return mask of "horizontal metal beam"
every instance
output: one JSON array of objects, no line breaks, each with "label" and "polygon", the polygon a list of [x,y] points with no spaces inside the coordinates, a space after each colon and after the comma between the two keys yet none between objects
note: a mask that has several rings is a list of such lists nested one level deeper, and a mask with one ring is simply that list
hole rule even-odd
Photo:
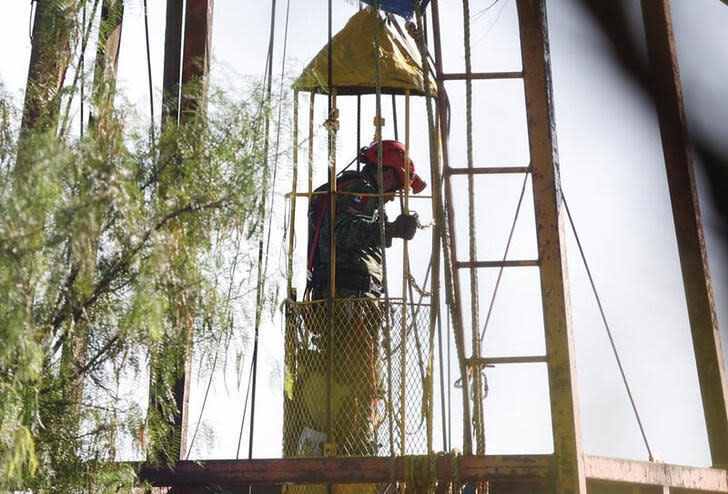
[{"label": "horizontal metal beam", "polygon": [[608,458],[602,457],[586,456],[585,461],[585,467],[586,477],[590,480],[609,481],[636,484],[662,486],[670,488],[683,489],[712,492],[728,493],[728,472],[725,470],[683,466]]},{"label": "horizontal metal beam", "polygon": [[[232,487],[250,484],[313,483],[348,483],[405,481],[407,469],[420,460],[425,465],[431,464],[427,457],[406,456],[402,457],[338,457],[238,460],[180,461],[173,470],[166,466],[136,465],[140,478],[156,486],[166,486],[178,484],[193,485],[210,485]],[[547,481],[551,476],[552,455],[509,455],[463,456],[440,455],[432,457],[435,470],[432,476],[441,481],[486,479],[496,481],[525,481],[530,480]]]},{"label": "horizontal metal beam", "polygon": [[502,174],[527,173],[533,170],[528,166],[517,166],[512,167],[475,167],[471,168],[457,167],[446,167],[444,172],[446,176],[453,175],[461,175],[494,174]]},{"label": "horizontal metal beam", "polygon": [[[253,485],[332,483],[393,482],[406,480],[406,471],[419,461],[434,468],[433,477],[441,481],[458,480],[490,480],[507,491],[508,486],[532,482],[539,485],[546,485],[553,480],[553,455],[502,455],[466,456],[438,455],[429,460],[424,456],[386,457],[346,457],[239,460],[181,461],[172,469],[166,466],[134,465],[141,479],[157,486],[183,485],[190,486],[212,485],[229,488]],[[661,486],[676,490],[682,489],[699,492],[728,493],[728,471],[719,469],[692,467],[590,456],[584,456],[586,476],[591,486],[617,485],[638,487]],[[596,490],[600,492],[618,492],[612,491]]]},{"label": "horizontal metal beam", "polygon": [[471,365],[486,365],[507,364],[530,363],[543,363],[547,361],[547,355],[541,355],[539,356],[521,356],[499,357],[490,357],[472,358],[466,359],[466,364]]},{"label": "horizontal metal beam", "polygon": [[523,77],[523,72],[519,71],[517,72],[493,72],[469,73],[444,73],[440,74],[439,79],[443,81],[462,80],[491,80],[514,79],[519,79]]},{"label": "horizontal metal beam", "polygon": [[456,269],[469,268],[485,268],[508,267],[535,267],[539,266],[539,260],[508,260],[504,261],[459,261],[455,262]]}]

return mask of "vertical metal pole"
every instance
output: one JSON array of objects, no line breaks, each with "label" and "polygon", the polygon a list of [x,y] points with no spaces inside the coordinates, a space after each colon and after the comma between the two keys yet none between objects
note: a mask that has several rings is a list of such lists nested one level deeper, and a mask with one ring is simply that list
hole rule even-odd
[{"label": "vertical metal pole", "polygon": [[694,350],[712,461],[714,466],[728,468],[728,396],[722,350],[702,227],[702,223],[688,135],[668,0],[641,0],[646,35],[653,93],[656,104],[667,176]]},{"label": "vertical metal pole", "polygon": [[[184,124],[186,119],[206,110],[207,94],[211,49],[213,8],[214,0],[187,0],[185,16],[185,29],[183,41],[184,51],[182,61],[182,70],[180,116],[180,125]],[[189,327],[184,358],[184,371],[183,376],[176,384],[174,390],[175,402],[180,413],[174,417],[175,423],[175,430],[179,430],[180,438],[180,457],[183,458],[187,449],[187,434],[189,391],[191,372],[192,340],[191,327]],[[190,85],[197,85],[196,90],[191,90]]]},{"label": "vertical metal pole", "polygon": [[292,177],[292,184],[290,214],[288,257],[287,282],[287,296],[292,299],[293,291],[293,267],[294,245],[294,239],[296,212],[298,171],[298,154],[299,100],[299,95],[298,91],[294,91],[293,102],[293,139],[292,160],[293,164]]},{"label": "vertical metal pole", "polygon": [[[472,435],[471,414],[469,393],[470,381],[465,361],[464,333],[460,300],[460,282],[458,269],[454,266],[457,262],[457,246],[455,232],[454,216],[452,211],[453,199],[452,187],[449,179],[446,179],[444,188],[447,210],[447,226],[449,230],[449,247],[451,254],[450,266],[447,266],[447,256],[445,260],[446,264],[445,269],[451,267],[452,275],[453,293],[448,295],[453,308],[452,315],[453,332],[458,359],[462,386],[463,418],[463,453],[467,455],[472,454]],[[438,113],[441,120],[448,112],[446,97],[442,97],[445,92],[441,76],[443,72],[442,63],[441,42],[439,28],[439,9],[437,0],[432,0],[433,30],[435,49],[435,65],[438,81]],[[449,163],[448,132],[446,122],[441,122],[440,126],[441,138],[441,145],[444,167],[444,172],[447,176],[450,167]],[[448,249],[447,245],[443,245],[442,249]]]},{"label": "vertical metal pole", "polygon": [[[180,87],[180,63],[182,47],[182,32],[183,0],[167,0],[163,84],[162,127],[176,127],[178,123],[178,106]],[[176,435],[183,422],[181,413],[177,413],[171,421],[172,431],[168,436],[158,438],[162,444],[155,445],[156,451],[159,455],[161,460],[167,462],[174,462],[184,457],[186,450],[186,439],[180,435],[181,442],[176,450],[174,446],[176,442]],[[165,420],[163,412],[165,396],[160,394],[161,390],[157,389],[156,383],[161,379],[160,374],[164,373],[159,361],[160,356],[152,355],[150,370],[149,413],[156,413],[161,419]],[[184,409],[189,380],[186,375],[185,360],[185,355],[181,355],[175,363],[180,369],[183,377],[177,380],[173,389],[175,405],[180,412]],[[175,159],[176,150],[167,150],[160,160],[171,160]],[[172,345],[170,341],[164,341],[161,352],[165,353],[169,351],[178,351]],[[168,186],[163,180],[160,184],[161,193],[166,194],[165,190]],[[170,305],[175,305],[178,301],[170,301]]]},{"label": "vertical metal pole", "polygon": [[[400,432],[400,454],[404,456],[406,449],[406,391],[407,344],[408,312],[408,303],[415,301],[408,300],[407,291],[409,284],[409,257],[408,242],[405,238],[403,242],[402,260],[403,264],[402,293],[402,313],[400,338],[401,352],[400,371],[401,375],[400,404],[401,427]],[[410,92],[406,89],[405,98],[405,180],[409,180],[410,172],[410,161],[409,157],[410,147]],[[407,182],[404,182],[404,190],[403,213],[409,214],[409,196],[410,190]],[[398,140],[395,95],[392,93],[393,125],[395,132],[395,140]],[[412,322],[414,331],[418,331],[414,317]]]},{"label": "vertical metal pole", "polygon": [[533,187],[545,331],[553,435],[556,471],[556,492],[564,494],[586,494],[586,487],[577,393],[575,359],[569,297],[567,286],[567,270],[563,232],[562,205],[554,117],[546,17],[545,0],[517,0],[523,67],[531,162],[533,169]]},{"label": "vertical metal pole", "polygon": [[311,91],[309,101],[309,115],[308,138],[308,169],[307,167],[308,175],[308,192],[310,195],[313,191],[313,174],[314,140],[314,119],[315,97],[315,91]]},{"label": "vertical metal pole", "polygon": [[211,52],[212,25],[214,0],[186,0],[185,25],[183,46],[182,71],[180,106],[180,122],[183,122],[186,115],[193,115],[200,111],[205,111],[207,101]]},{"label": "vertical metal pole", "polygon": [[182,46],[182,34],[183,0],[167,0],[166,11],[165,44],[163,78],[162,115],[162,126],[169,124],[175,125],[178,123],[179,111],[179,92]]}]

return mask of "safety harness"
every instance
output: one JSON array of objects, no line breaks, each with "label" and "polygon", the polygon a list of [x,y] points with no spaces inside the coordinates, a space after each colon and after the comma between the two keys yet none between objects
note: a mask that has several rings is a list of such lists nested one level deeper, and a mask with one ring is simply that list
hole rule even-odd
[{"label": "safety harness", "polygon": [[[311,198],[308,210],[309,229],[308,250],[307,275],[307,290],[313,286],[313,275],[316,267],[321,263],[318,254],[318,245],[322,226],[327,213],[329,211],[330,199],[329,195],[316,195]],[[360,172],[352,171],[342,173],[337,179],[337,190],[344,188],[352,184],[363,180]],[[315,189],[315,192],[326,192],[329,188],[328,182]]]}]

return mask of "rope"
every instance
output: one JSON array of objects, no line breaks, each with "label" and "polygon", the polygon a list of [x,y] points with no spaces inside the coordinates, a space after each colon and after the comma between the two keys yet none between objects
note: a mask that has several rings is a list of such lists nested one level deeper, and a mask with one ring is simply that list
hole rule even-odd
[{"label": "rope", "polygon": [[148,15],[147,0],[143,1],[145,34],[146,52],[147,64],[148,84],[150,108],[150,138],[153,144],[155,140],[155,126],[154,107],[153,90],[152,73],[150,51],[149,26],[148,25]]},{"label": "rope", "polygon": [[580,255],[585,267],[599,310],[613,353],[634,413],[644,443],[648,454],[649,461],[653,462],[654,458],[639,414],[620,358],[599,296],[581,243],[563,191],[561,192],[562,200],[573,232],[576,240]]},{"label": "rope", "polygon": [[[485,441],[483,427],[483,407],[481,391],[481,376],[480,369],[476,369],[473,373],[473,394],[474,406],[473,421],[475,429],[476,449],[476,454],[485,454]],[[479,320],[478,268],[470,268],[471,314],[472,348],[474,358],[479,358],[481,353],[480,344],[480,338],[478,338]],[[469,257],[471,262],[475,262],[477,258],[476,231],[474,197],[474,176],[471,172],[468,176],[469,231],[470,240],[469,245]],[[472,82],[469,77],[466,81],[466,121],[467,143],[467,168],[473,168],[473,161]],[[470,15],[469,0],[463,0],[465,65],[467,74],[472,73],[471,60],[470,31]]]},{"label": "rope", "polygon": [[[446,209],[439,194],[442,189],[442,174],[439,161],[439,153],[436,145],[437,141],[435,125],[435,118],[432,106],[432,96],[429,82],[430,68],[428,58],[428,51],[422,35],[423,23],[421,7],[419,2],[415,2],[415,9],[417,25],[417,34],[415,38],[420,55],[423,71],[423,78],[428,125],[428,131],[430,148],[431,174],[433,182],[433,215],[440,226],[439,233],[441,238],[444,263],[446,298],[449,308],[448,317],[452,316],[455,325],[457,326],[454,331],[459,366],[462,375],[467,379],[467,373],[465,367],[464,345],[462,339],[460,307],[454,293],[452,253],[449,248],[448,218]],[[463,394],[463,447],[467,453],[471,453],[471,440],[470,407],[468,397]],[[441,104],[446,97],[440,85],[439,103]],[[434,9],[436,4],[432,4]]]},{"label": "rope", "polygon": [[[381,78],[381,69],[379,53],[380,47],[380,29],[379,4],[378,0],[373,0],[372,5],[375,12],[374,19],[375,63],[375,117],[377,148],[377,162],[382,163],[381,128],[381,97],[382,93]],[[386,255],[386,241],[384,217],[383,166],[377,166],[377,173],[378,190],[379,196],[378,207],[380,234],[380,246],[382,254],[382,283],[384,287],[388,287],[388,281]],[[384,321],[385,325],[384,330],[385,350],[387,354],[387,363],[388,383],[387,396],[388,408],[392,406],[392,392],[391,333],[389,295],[386,289],[384,295],[385,316]],[[388,412],[388,429],[390,441],[390,455],[394,457],[394,441],[393,412],[390,408]]]},{"label": "rope", "polygon": [[[527,172],[525,175],[515,213],[511,228],[507,242],[502,259],[504,263],[507,258],[509,250],[516,226],[525,192],[527,181],[529,175]],[[504,266],[500,266],[493,293],[490,302],[486,318],[480,338],[481,345],[485,337],[485,336],[492,312],[502,276],[504,270]]]}]

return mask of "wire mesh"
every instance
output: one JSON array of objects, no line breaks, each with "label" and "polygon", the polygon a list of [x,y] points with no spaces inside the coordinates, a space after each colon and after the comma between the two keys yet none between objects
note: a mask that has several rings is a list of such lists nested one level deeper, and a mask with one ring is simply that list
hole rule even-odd
[{"label": "wire mesh", "polygon": [[[405,454],[427,454],[429,441],[427,426],[429,410],[426,399],[433,391],[427,375],[432,349],[429,334],[430,305],[407,303],[407,316],[403,317],[405,306],[402,299],[390,299],[387,307],[383,300],[368,298],[334,299],[330,313],[326,300],[307,302],[286,302],[283,457],[338,456],[389,456]],[[392,485],[358,485],[335,486],[337,492],[383,492],[391,491]],[[325,486],[286,486],[285,492],[292,494],[325,492]],[[389,310],[389,325],[385,319],[385,310]]]}]

